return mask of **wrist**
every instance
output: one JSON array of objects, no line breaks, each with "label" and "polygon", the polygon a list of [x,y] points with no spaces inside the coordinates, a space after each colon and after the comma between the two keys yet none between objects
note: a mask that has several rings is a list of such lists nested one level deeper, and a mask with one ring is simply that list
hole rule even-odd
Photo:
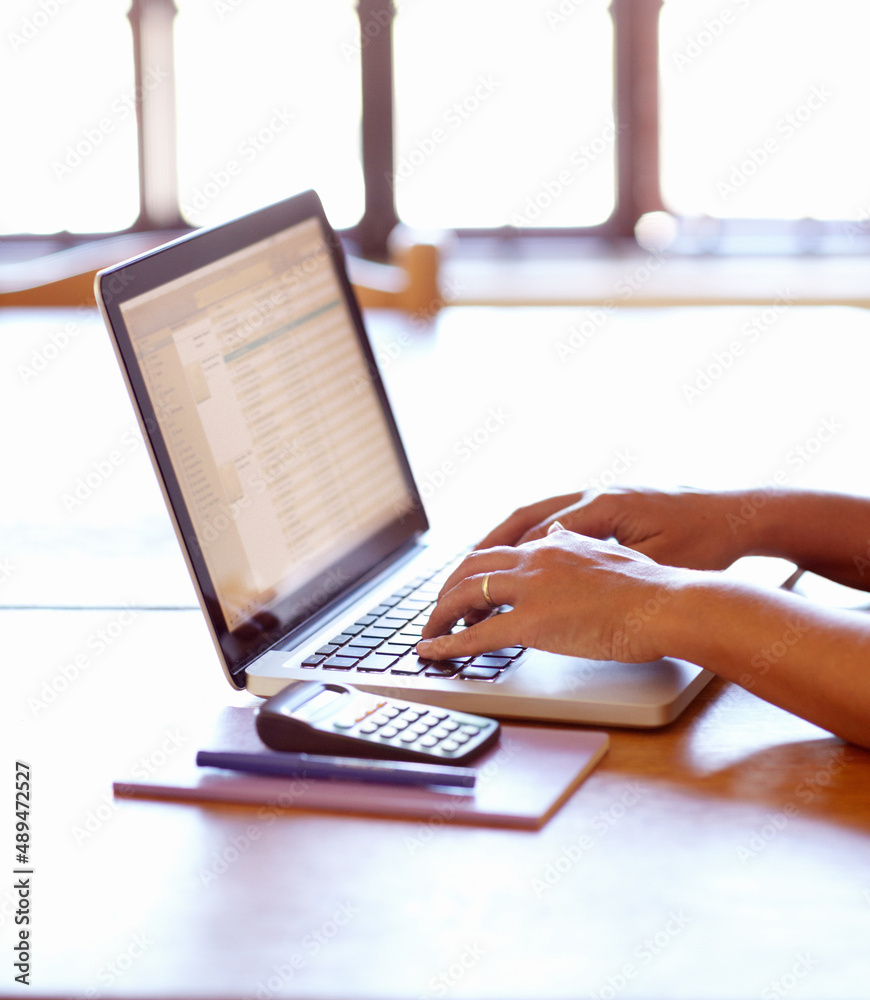
[{"label": "wrist", "polygon": [[779,537],[783,524],[788,522],[787,509],[794,498],[794,491],[779,487],[763,487],[756,490],[740,490],[729,494],[731,501],[726,519],[734,539],[737,556],[781,556],[782,541]]},{"label": "wrist", "polygon": [[771,622],[776,636],[781,634],[783,627],[806,608],[803,600],[776,590],[767,590],[729,579],[714,571],[681,570],[671,582],[671,597],[659,624],[658,640],[663,654],[706,667],[731,680],[736,680],[770,635]]},{"label": "wrist", "polygon": [[646,576],[641,586],[629,598],[618,635],[628,646],[632,653],[630,659],[637,660],[640,652],[648,654],[645,658],[654,659],[664,656],[688,657],[679,652],[689,639],[684,609],[691,601],[689,592],[697,577],[718,576],[718,573],[657,565]]},{"label": "wrist", "polygon": [[[720,639],[714,608],[729,585],[717,571],[676,569],[671,571],[667,584],[660,592],[661,615],[656,616],[655,643],[663,655],[698,663],[707,658]],[[721,640],[727,644],[728,637],[723,636]]]}]

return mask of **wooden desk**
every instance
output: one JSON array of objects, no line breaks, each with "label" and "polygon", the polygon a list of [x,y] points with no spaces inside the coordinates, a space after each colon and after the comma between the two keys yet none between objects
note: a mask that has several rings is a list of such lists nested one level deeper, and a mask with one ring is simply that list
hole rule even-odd
[{"label": "wooden desk", "polygon": [[[28,996],[413,998],[866,997],[870,980],[870,756],[734,686],[714,681],[675,724],[659,732],[612,730],[611,753],[564,808],[538,833],[395,821],[111,800],[110,781],[134,767],[153,773],[193,740],[199,723],[222,705],[248,703],[223,682],[176,549],[104,334],[91,314],[9,313],[0,317],[6,489],[0,598],[10,695],[3,702],[8,789],[16,757],[33,768],[33,985]],[[437,519],[480,531],[520,501],[597,480],[725,486],[783,478],[790,484],[868,491],[870,315],[847,309],[792,309],[777,317],[752,344],[742,331],[763,309],[631,311],[599,318],[582,309],[455,309],[424,330],[387,315],[373,318],[387,379],[419,480]],[[1,995],[20,995],[10,957],[14,926],[10,844],[0,898]],[[711,382],[693,401],[685,393],[700,367]],[[66,498],[91,475],[92,492],[76,505]],[[746,348],[726,369],[724,352],[737,340]],[[63,347],[47,352],[70,322],[77,328]],[[12,795],[3,824],[11,841]],[[29,376],[37,355],[49,362]]]}]

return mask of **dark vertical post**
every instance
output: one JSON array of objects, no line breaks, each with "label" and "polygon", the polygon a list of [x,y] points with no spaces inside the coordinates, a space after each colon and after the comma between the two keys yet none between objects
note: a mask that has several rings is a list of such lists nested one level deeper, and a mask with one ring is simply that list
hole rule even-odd
[{"label": "dark vertical post", "polygon": [[663,0],[612,0],[610,9],[615,31],[615,111],[617,124],[624,126],[617,138],[617,196],[614,217],[618,235],[632,237],[637,220],[645,213],[662,209],[659,173],[659,120],[658,23]]},{"label": "dark vertical post", "polygon": [[140,214],[134,229],[174,228],[183,225],[179,210],[177,167],[173,26],[177,10],[174,0],[133,0],[128,16],[132,25],[135,72],[135,96],[138,136]]},{"label": "dark vertical post", "polygon": [[385,257],[389,234],[398,222],[394,192],[392,27],[396,11],[391,0],[358,0],[357,10],[360,22],[362,103],[362,159],[365,193],[365,207],[363,216],[355,232],[357,242],[362,253],[372,257]]}]

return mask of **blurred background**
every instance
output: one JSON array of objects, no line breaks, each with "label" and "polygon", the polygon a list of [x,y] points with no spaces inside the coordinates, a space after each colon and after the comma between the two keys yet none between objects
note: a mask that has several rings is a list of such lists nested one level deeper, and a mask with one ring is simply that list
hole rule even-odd
[{"label": "blurred background", "polygon": [[870,240],[870,142],[866,130],[870,69],[864,50],[870,33],[870,4],[854,0],[524,0],[261,0],[6,0],[0,14],[0,130],[6,141],[0,168],[0,264],[17,264],[94,238],[127,232],[167,233],[221,221],[311,186],[320,192],[331,220],[361,254],[382,259],[394,224],[455,232],[450,256],[467,300],[597,300],[615,281],[582,263],[654,252],[705,258],[713,278],[695,296],[747,298],[745,255],[786,262],[809,256],[838,277],[829,299],[860,301]]}]

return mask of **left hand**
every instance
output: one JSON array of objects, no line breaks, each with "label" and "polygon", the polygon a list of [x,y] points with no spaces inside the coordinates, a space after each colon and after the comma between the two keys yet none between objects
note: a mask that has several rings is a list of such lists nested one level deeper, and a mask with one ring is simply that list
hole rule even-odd
[{"label": "left hand", "polygon": [[[626,662],[647,662],[666,654],[660,639],[661,612],[684,571],[661,566],[647,556],[612,542],[588,538],[559,527],[544,537],[518,546],[502,546],[471,552],[445,582],[417,649],[418,654],[435,660],[474,654],[513,645],[521,645],[569,655]],[[483,596],[483,580],[488,574],[490,598],[497,605],[511,605],[511,610],[493,615]],[[473,623],[457,634],[447,634],[460,619]]]}]

